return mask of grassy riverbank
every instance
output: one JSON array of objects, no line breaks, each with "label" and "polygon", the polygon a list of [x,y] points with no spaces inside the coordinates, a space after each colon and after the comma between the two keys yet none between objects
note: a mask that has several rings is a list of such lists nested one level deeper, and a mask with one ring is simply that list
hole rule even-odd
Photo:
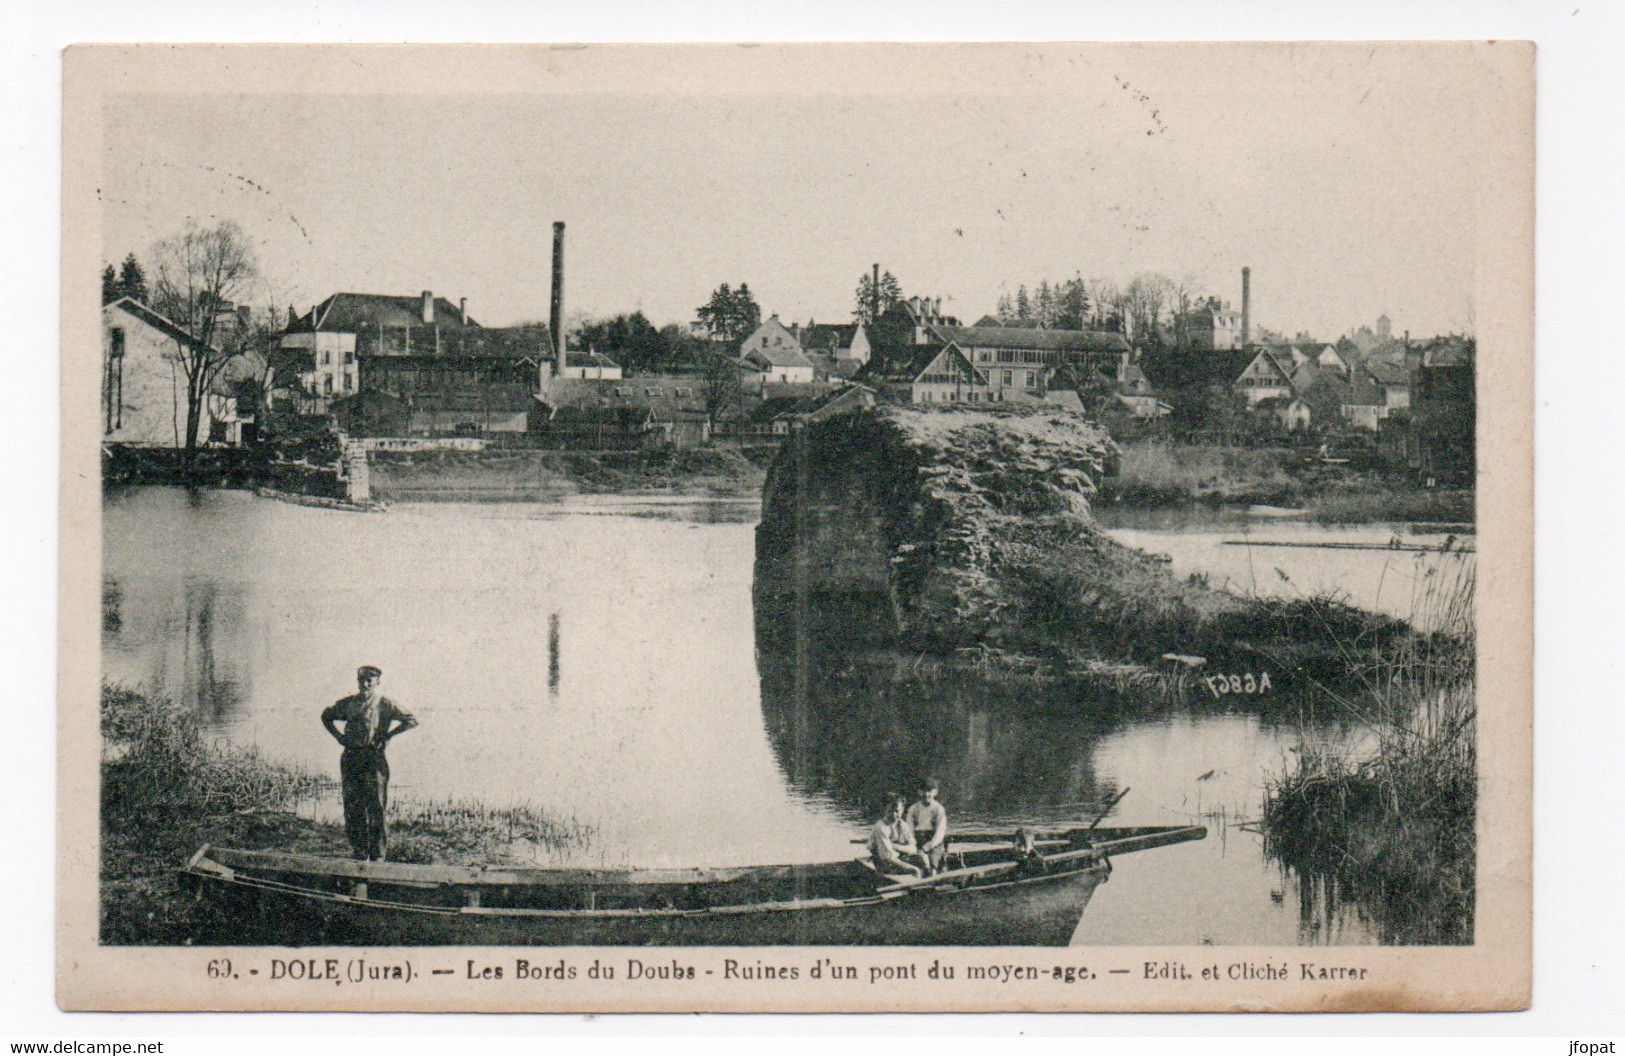
[{"label": "grassy riverbank", "polygon": [[1323,523],[1364,523],[1388,521],[1471,523],[1475,516],[1471,489],[1418,488],[1397,484],[1371,471],[1304,461],[1293,450],[1182,445],[1146,441],[1122,444],[1117,475],[1101,480],[1097,504],[1155,508],[1195,504],[1259,504],[1305,510],[1305,516]]},{"label": "grassy riverbank", "polygon": [[[267,761],[257,750],[207,740],[197,717],[174,705],[122,687],[104,686],[100,705],[104,751],[101,773],[101,942],[116,945],[186,945],[252,942],[236,921],[222,918],[182,889],[175,872],[202,843],[345,857],[350,853],[340,825],[315,822],[294,812],[313,797],[337,795],[333,779]],[[517,842],[545,849],[584,845],[591,833],[572,819],[558,819],[534,808],[491,809],[475,802],[442,802],[392,809],[391,860],[467,864],[507,860]]]},{"label": "grassy riverbank", "polygon": [[376,498],[394,501],[525,501],[575,493],[643,492],[664,490],[729,494],[755,493],[761,487],[766,470],[738,450],[715,449],[608,452],[584,452],[519,450],[394,452],[375,452],[370,459],[372,492]]},{"label": "grassy riverbank", "polygon": [[1310,884],[1360,906],[1387,944],[1465,944],[1473,941],[1477,772],[1472,570],[1464,565],[1457,579],[1431,583],[1419,595],[1423,616],[1442,632],[1396,642],[1378,652],[1366,675],[1366,692],[1357,697],[1330,694],[1331,705],[1361,720],[1378,734],[1376,750],[1356,756],[1305,743],[1295,767],[1268,788],[1263,821],[1270,852]]}]

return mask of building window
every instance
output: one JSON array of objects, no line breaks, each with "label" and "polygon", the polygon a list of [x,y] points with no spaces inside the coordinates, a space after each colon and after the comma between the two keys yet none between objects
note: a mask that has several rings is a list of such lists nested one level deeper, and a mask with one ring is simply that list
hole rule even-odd
[{"label": "building window", "polygon": [[333,394],[333,379],[330,374],[323,377],[323,388],[324,394],[329,395]]},{"label": "building window", "polygon": [[353,391],[353,376],[346,374],[343,380],[343,387],[345,392],[349,392]]},{"label": "building window", "polygon": [[328,351],[323,351],[321,358],[321,365],[329,365],[331,362],[331,353]]},{"label": "building window", "polygon": [[1004,370],[1002,373],[1002,381],[1004,386],[1011,386],[1013,383],[1013,373],[1009,370]]},{"label": "building window", "polygon": [[344,365],[350,365],[354,363],[354,351],[346,351],[344,354]]},{"label": "building window", "polygon": [[112,328],[109,335],[109,356],[105,383],[106,409],[105,432],[111,432],[122,426],[122,385],[125,350],[125,331],[121,328]]}]

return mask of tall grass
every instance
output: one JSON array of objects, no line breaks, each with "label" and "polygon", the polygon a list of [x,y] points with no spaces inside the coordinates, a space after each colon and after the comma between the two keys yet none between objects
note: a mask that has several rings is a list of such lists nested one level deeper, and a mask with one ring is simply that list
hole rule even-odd
[{"label": "tall grass", "polygon": [[1280,453],[1267,450],[1145,442],[1122,445],[1118,476],[1104,483],[1102,491],[1107,499],[1138,505],[1167,505],[1201,501],[1286,501],[1297,497],[1298,484],[1286,470]]},{"label": "tall grass", "polygon": [[1305,741],[1295,766],[1267,787],[1264,815],[1268,851],[1308,882],[1330,883],[1365,912],[1384,942],[1398,944],[1459,944],[1472,942],[1476,843],[1477,746],[1474,608],[1475,572],[1471,561],[1442,562],[1418,581],[1414,590],[1412,624],[1428,632],[1388,641],[1361,666],[1363,686],[1357,694],[1320,690],[1331,706],[1354,717],[1374,732],[1375,743],[1359,749],[1333,749]]},{"label": "tall grass", "polygon": [[192,817],[284,808],[333,787],[331,779],[265,760],[256,749],[208,739],[196,714],[167,700],[149,698],[125,686],[103,686],[101,706],[101,726],[103,738],[102,799],[104,823],[127,819],[182,814]]},{"label": "tall grass", "polygon": [[580,851],[589,847],[595,830],[572,816],[563,818],[527,802],[498,808],[470,799],[448,798],[419,803],[397,803],[392,810],[390,858],[395,861],[424,863],[454,861],[468,864],[513,856],[527,845],[548,852]]},{"label": "tall grass", "polygon": [[1324,524],[1351,524],[1391,521],[1470,523],[1475,519],[1474,496],[1472,490],[1379,488],[1375,490],[1332,491],[1317,496],[1308,505],[1309,518]]}]

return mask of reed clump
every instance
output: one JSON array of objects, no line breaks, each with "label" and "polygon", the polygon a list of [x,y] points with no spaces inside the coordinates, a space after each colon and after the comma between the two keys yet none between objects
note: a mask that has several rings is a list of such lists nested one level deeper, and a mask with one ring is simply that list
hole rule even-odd
[{"label": "reed clump", "polygon": [[1389,640],[1358,666],[1365,686],[1359,695],[1322,691],[1331,704],[1374,732],[1374,744],[1336,751],[1306,741],[1294,766],[1266,789],[1264,818],[1267,850],[1308,884],[1335,887],[1344,901],[1352,901],[1375,926],[1382,942],[1393,944],[1471,944],[1475,903],[1477,749],[1473,565],[1467,560],[1439,566],[1420,580],[1413,598],[1413,625],[1432,629],[1427,633]]},{"label": "reed clump", "polygon": [[594,828],[572,816],[561,817],[529,803],[495,807],[471,799],[449,798],[424,802],[396,804],[391,824],[391,859],[400,862],[474,864],[516,858],[515,851],[526,846],[553,853],[585,850],[593,840]]},{"label": "reed clump", "polygon": [[1378,486],[1362,490],[1329,491],[1316,497],[1308,504],[1307,513],[1312,520],[1325,524],[1359,524],[1386,521],[1473,523],[1475,515],[1474,495],[1471,489],[1403,489]]},{"label": "reed clump", "polygon": [[124,820],[159,823],[180,814],[190,817],[284,809],[334,787],[331,779],[264,759],[257,749],[208,739],[197,715],[164,699],[147,697],[125,686],[103,687],[101,722],[104,750],[101,797],[104,824]]}]

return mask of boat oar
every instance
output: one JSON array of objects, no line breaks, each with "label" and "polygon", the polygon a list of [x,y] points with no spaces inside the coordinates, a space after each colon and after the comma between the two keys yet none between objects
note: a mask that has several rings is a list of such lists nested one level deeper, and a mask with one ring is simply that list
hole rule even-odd
[{"label": "boat oar", "polygon": [[1130,788],[1126,787],[1109,801],[1099,814],[1083,833],[1085,837],[1092,833],[1112,810],[1129,792]]}]

